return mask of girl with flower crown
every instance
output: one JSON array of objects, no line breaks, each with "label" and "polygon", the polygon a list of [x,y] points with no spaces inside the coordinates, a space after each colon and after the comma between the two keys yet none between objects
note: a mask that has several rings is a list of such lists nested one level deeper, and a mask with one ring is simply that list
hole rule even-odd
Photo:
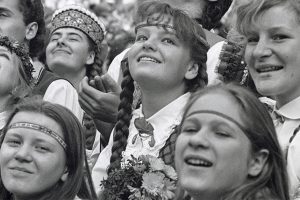
[{"label": "girl with flower crown", "polygon": [[12,107],[15,104],[22,98],[30,94],[32,89],[33,84],[32,77],[33,67],[30,61],[29,56],[24,46],[18,43],[17,41],[10,39],[6,36],[0,36],[0,131],[5,124],[8,112]]},{"label": "girl with flower crown", "polygon": [[[147,2],[139,5],[135,21],[137,25],[135,29],[136,33],[136,38],[135,42],[128,53],[128,57],[122,61],[122,67],[124,78],[122,84],[121,100],[116,125],[111,135],[108,146],[101,152],[95,165],[92,171],[93,180],[97,191],[101,191],[100,183],[107,175],[107,168],[109,167],[108,173],[112,170],[120,167],[120,162],[123,157],[127,158],[132,156],[137,157],[141,155],[149,155],[162,158],[166,164],[173,165],[174,149],[174,143],[177,137],[177,126],[180,124],[184,107],[191,92],[199,88],[205,87],[207,83],[206,62],[206,55],[208,47],[203,30],[197,23],[180,10],[172,8],[170,5],[157,2]],[[132,112],[132,105],[134,85],[134,80],[140,85],[142,96],[142,103],[140,107]]]}]

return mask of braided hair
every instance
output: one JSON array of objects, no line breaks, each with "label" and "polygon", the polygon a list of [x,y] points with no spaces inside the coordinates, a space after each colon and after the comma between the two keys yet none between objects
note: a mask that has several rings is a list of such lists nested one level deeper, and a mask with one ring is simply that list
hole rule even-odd
[{"label": "braided hair", "polygon": [[[173,26],[179,39],[186,45],[190,47],[191,57],[199,67],[197,76],[192,80],[186,80],[186,92],[195,91],[196,89],[206,87],[208,80],[206,70],[206,65],[208,46],[205,38],[205,34],[203,30],[196,21],[191,18],[181,10],[172,8],[169,4],[157,2],[145,2],[139,5],[135,19],[136,25],[140,22],[145,22],[154,25],[161,22],[166,17],[171,17],[173,20]],[[113,169],[120,166],[120,162],[122,157],[122,152],[126,149],[129,132],[129,127],[132,116],[132,106],[134,87],[133,80],[130,74],[128,64],[128,59],[124,59],[121,64],[123,72],[122,90],[120,98],[121,98],[121,102],[118,109],[119,109],[114,135],[114,141],[112,149],[112,155],[110,161],[110,166],[108,170],[108,174]]]}]

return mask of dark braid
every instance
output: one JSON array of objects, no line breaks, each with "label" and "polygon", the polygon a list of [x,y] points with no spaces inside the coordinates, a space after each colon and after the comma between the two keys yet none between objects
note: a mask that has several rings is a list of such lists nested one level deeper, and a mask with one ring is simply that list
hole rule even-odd
[{"label": "dark braid", "polygon": [[122,90],[121,94],[120,95],[120,103],[118,109],[117,121],[113,138],[112,154],[110,159],[110,163],[111,163],[108,170],[108,173],[112,170],[119,167],[120,166],[120,162],[122,158],[122,153],[126,148],[127,144],[127,140],[129,133],[129,129],[130,121],[132,117],[132,105],[133,99],[134,85],[133,80],[130,73],[128,65],[128,60],[127,58],[121,62],[121,66],[123,71],[123,77],[124,77],[121,84]]}]

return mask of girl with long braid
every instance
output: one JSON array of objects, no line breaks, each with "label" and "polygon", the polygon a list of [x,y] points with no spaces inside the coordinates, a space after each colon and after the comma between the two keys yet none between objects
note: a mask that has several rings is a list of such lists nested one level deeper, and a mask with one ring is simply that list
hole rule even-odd
[{"label": "girl with long braid", "polygon": [[[136,40],[132,47],[128,53],[128,57],[122,61],[122,66],[124,78],[122,84],[121,100],[116,124],[107,146],[100,154],[92,172],[93,181],[97,191],[101,191],[100,183],[110,170],[119,167],[121,159],[132,156],[137,157],[140,155],[151,155],[162,158],[166,164],[173,165],[174,150],[175,142],[178,133],[177,128],[180,123],[185,105],[190,95],[196,89],[205,87],[207,83],[206,62],[206,55],[208,47],[203,30],[197,23],[180,10],[172,8],[169,4],[154,2],[145,2],[139,6],[135,19],[136,25]],[[139,84],[142,95],[141,106],[132,112],[132,105],[134,85],[134,81]]]}]

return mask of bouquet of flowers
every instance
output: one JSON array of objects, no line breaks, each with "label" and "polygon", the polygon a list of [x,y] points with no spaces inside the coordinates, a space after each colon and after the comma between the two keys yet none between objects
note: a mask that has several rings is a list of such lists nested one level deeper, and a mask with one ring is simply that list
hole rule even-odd
[{"label": "bouquet of flowers", "polygon": [[128,159],[123,158],[120,169],[116,169],[109,173],[107,179],[102,181],[101,184],[104,189],[102,194],[102,198],[106,200],[167,200],[172,199],[176,196],[174,192],[176,188],[177,175],[173,167],[165,164],[162,159],[147,155],[136,158],[132,156]]}]

